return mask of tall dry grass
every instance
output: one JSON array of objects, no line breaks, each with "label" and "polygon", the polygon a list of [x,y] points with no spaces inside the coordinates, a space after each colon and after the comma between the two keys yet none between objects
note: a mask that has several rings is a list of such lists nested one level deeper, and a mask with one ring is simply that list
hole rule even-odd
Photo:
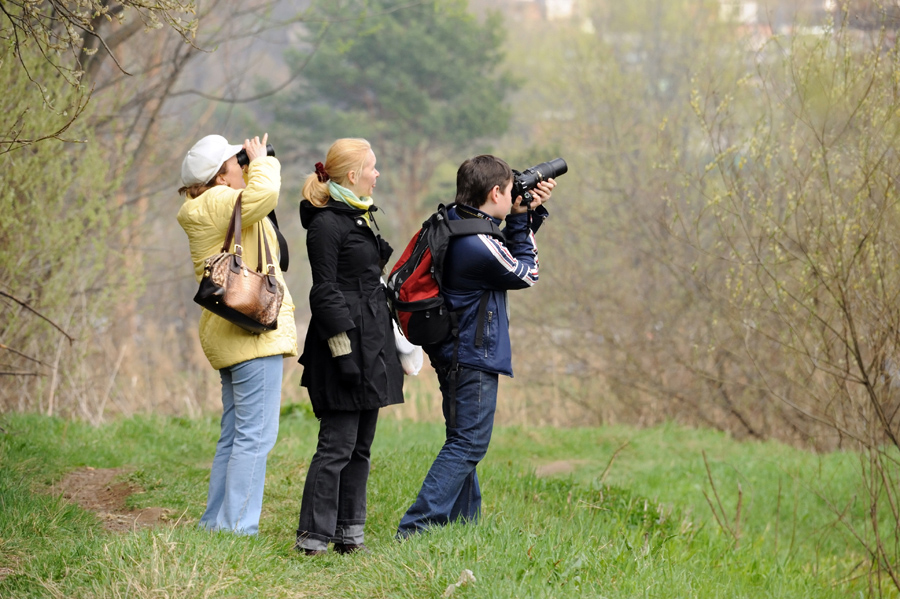
[{"label": "tall dry grass", "polygon": [[[150,326],[131,337],[115,339],[107,335],[97,335],[91,339],[60,343],[57,367],[40,376],[8,379],[0,392],[0,407],[4,411],[29,411],[74,418],[97,425],[115,418],[151,413],[192,418],[216,412],[221,408],[220,380],[217,372],[211,368],[200,347],[195,325],[189,328],[175,322],[164,327]],[[527,371],[531,367],[516,358],[516,378],[501,377],[496,418],[497,424],[532,426],[546,425],[563,427],[627,421],[626,415],[620,414],[615,403],[610,401],[584,401],[581,394],[588,392],[598,397],[608,391],[599,380],[590,392],[570,377],[557,372],[543,381]],[[405,377],[404,388],[405,403],[383,410],[382,417],[424,422],[442,421],[441,396],[436,374],[427,362],[418,375]],[[284,360],[282,404],[308,403],[308,394],[300,385],[302,368],[293,357]],[[581,386],[577,393],[572,390],[577,383]],[[305,330],[298,331],[302,343]]]}]

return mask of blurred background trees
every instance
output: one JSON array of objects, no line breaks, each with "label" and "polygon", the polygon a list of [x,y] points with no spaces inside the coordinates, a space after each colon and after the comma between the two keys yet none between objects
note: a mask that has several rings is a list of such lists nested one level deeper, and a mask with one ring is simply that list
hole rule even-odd
[{"label": "blurred background trees", "polygon": [[[78,0],[70,3],[5,3],[0,14],[0,75],[6,85],[0,122],[0,188],[0,365],[0,401],[5,408],[34,409],[102,421],[105,412],[120,413],[152,409],[198,411],[210,378],[196,375],[202,363],[195,340],[174,331],[193,329],[197,317],[182,298],[193,282],[183,267],[184,247],[176,245],[171,220],[186,137],[198,137],[240,112],[239,82],[253,83],[248,71],[267,63],[266,54],[252,51],[275,30],[283,39],[302,16],[295,4],[286,10],[272,2],[219,0],[197,4],[174,1],[143,3]],[[272,90],[261,85],[246,91],[260,95]]]},{"label": "blurred background trees", "polygon": [[[33,102],[39,100],[43,108],[63,117],[58,123],[49,123],[33,115],[37,104],[16,107],[22,111],[9,113],[0,130],[0,152],[4,153],[49,138],[65,141],[61,136],[87,106],[91,86],[97,71],[104,62],[113,62],[120,71],[127,74],[119,55],[119,49],[141,30],[160,29],[165,25],[184,41],[191,43],[198,22],[193,18],[194,8],[190,1],[164,0],[149,3],[126,0],[111,2],[104,0],[72,0],[68,2],[32,2],[20,0],[8,0],[0,13],[0,36],[4,41],[4,63],[15,68],[19,76],[29,84],[17,88],[17,101],[27,97]],[[65,94],[44,84],[52,77],[63,79]],[[40,129],[35,121],[54,126]]]},{"label": "blurred background trees", "polygon": [[314,7],[324,24],[309,33],[320,37],[322,43],[315,50],[287,49],[287,60],[293,71],[303,71],[294,86],[269,101],[276,119],[288,136],[284,141],[310,173],[315,162],[322,160],[332,140],[350,135],[367,138],[375,147],[380,176],[378,204],[387,210],[384,220],[388,231],[408,234],[435,207],[426,201],[436,168],[505,133],[511,108],[503,100],[516,87],[502,64],[504,31],[499,13],[490,13],[482,23],[469,11],[465,0],[416,3],[400,8],[389,0],[361,2],[321,2]]},{"label": "blurred background trees", "polygon": [[[181,158],[196,138],[217,131],[235,142],[268,131],[284,169],[279,219],[294,256],[286,279],[298,304],[296,319],[301,339],[308,316],[304,235],[296,215],[301,181],[336,137],[361,136],[372,140],[382,174],[376,194],[384,234],[399,251],[435,204],[452,200],[458,163],[478,152],[494,152],[519,170],[561,155],[570,165],[551,201],[551,219],[540,232],[541,284],[512,296],[515,380],[501,386],[500,422],[566,426],[608,423],[650,424],[669,420],[724,430],[739,438],[781,440],[821,450],[850,449],[860,454],[860,500],[848,507],[870,514],[869,528],[854,531],[873,572],[898,582],[898,354],[900,322],[898,260],[898,24],[896,2],[795,0],[762,3],[733,0],[432,1],[346,0],[310,4],[272,0],[138,3],[79,0],[63,4],[12,1],[0,10],[0,80],[5,86],[0,117],[0,406],[100,421],[112,414],[153,411],[193,416],[218,406],[218,380],[198,348],[195,282],[183,234],[175,222]],[[407,385],[413,415],[440,416],[436,385],[427,371]],[[304,402],[299,365],[285,363],[284,402]],[[68,21],[52,7],[72,7]]]},{"label": "blurred background trees", "polygon": [[[1,74],[8,87],[1,129],[18,142],[4,146],[0,278],[0,351],[3,406],[103,418],[105,414],[149,409],[191,414],[216,406],[217,383],[195,341],[197,309],[190,300],[195,286],[182,233],[174,223],[180,159],[194,139],[215,130],[236,141],[268,130],[283,165],[284,188],[278,214],[295,256],[287,280],[298,300],[297,324],[304,335],[309,277],[297,212],[300,182],[336,136],[364,136],[373,141],[382,174],[376,199],[386,210],[379,222],[395,248],[401,248],[434,205],[452,198],[457,165],[475,152],[494,151],[519,169],[562,155],[571,166],[553,199],[551,225],[541,231],[542,285],[513,299],[516,379],[504,387],[506,421],[560,425],[673,420],[722,428],[742,438],[776,438],[828,448],[850,439],[837,407],[838,390],[817,368],[844,364],[844,377],[882,400],[867,404],[886,435],[894,426],[890,256],[870,259],[865,250],[888,251],[893,222],[895,18],[891,7],[806,1],[763,4],[712,0],[543,2],[346,0],[316,4],[217,0],[193,5],[160,2],[157,29],[126,4],[104,3],[94,8],[93,33],[69,38],[70,49],[47,61],[40,45],[15,42],[15,2],[0,25],[7,41]],[[846,280],[883,294],[852,321],[866,341],[845,357],[822,334],[841,329],[833,320],[860,291],[845,289],[843,305],[802,277],[842,271]],[[792,256],[815,246],[762,208],[821,233],[813,241],[838,252],[827,260],[866,273],[807,263]],[[811,202],[828,200],[834,222],[857,222],[858,238],[824,234],[824,211]],[[793,279],[798,306],[830,307],[787,321],[781,287]],[[285,401],[303,401],[298,367],[286,366]],[[845,372],[853,361],[872,365],[866,375]],[[863,247],[853,261],[839,242]],[[874,190],[875,205],[850,189]],[[859,212],[880,205],[879,218]]]}]

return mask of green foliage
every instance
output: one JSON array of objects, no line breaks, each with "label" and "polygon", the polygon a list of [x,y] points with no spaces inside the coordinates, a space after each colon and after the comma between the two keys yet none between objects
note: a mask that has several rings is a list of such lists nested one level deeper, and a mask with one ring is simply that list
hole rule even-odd
[{"label": "green foliage", "polygon": [[[525,328],[513,342],[519,393],[535,395],[534,403],[552,395],[564,406],[536,411],[550,422],[658,422],[670,418],[720,427],[740,435],[763,437],[773,429],[742,422],[744,405],[734,405],[742,389],[722,389],[715,368],[739,361],[731,355],[716,355],[704,364],[692,361],[695,350],[707,348],[718,307],[709,301],[707,288],[686,276],[699,251],[672,239],[666,230],[667,208],[664,197],[679,192],[679,177],[665,170],[708,158],[708,151],[688,100],[694,78],[704,85],[713,76],[719,85],[708,85],[713,97],[745,70],[745,57],[732,32],[717,20],[719,2],[643,0],[629,3],[588,2],[589,18],[525,29],[511,41],[517,62],[531,65],[532,82],[520,92],[510,138],[505,141],[510,162],[525,166],[560,154],[570,165],[548,205],[552,217],[538,234],[542,282],[513,304],[515,321]],[[538,35],[542,44],[530,43]]]},{"label": "green foliage", "polygon": [[[870,521],[848,526],[861,546],[877,558],[877,573],[891,576],[899,589],[897,487],[900,471],[894,456],[900,444],[897,433],[900,399],[896,389],[900,283],[895,265],[900,257],[896,243],[898,194],[896,184],[898,137],[896,84],[900,76],[900,54],[883,29],[877,36],[840,28],[820,34],[775,38],[761,51],[757,73],[718,88],[728,90],[713,99],[703,86],[692,91],[692,103],[710,155],[701,169],[683,171],[683,192],[669,198],[677,224],[673,228],[679,238],[702,252],[699,270],[723,318],[723,333],[712,342],[755,366],[741,383],[767,391],[767,396],[793,411],[793,425],[823,445],[844,444],[867,452],[861,473]],[[718,377],[727,384],[736,378],[731,368],[724,368]]]},{"label": "green foliage", "polygon": [[[120,262],[120,250],[129,240],[116,240],[116,234],[123,225],[124,216],[116,207],[115,191],[122,182],[110,174],[104,149],[80,121],[71,126],[67,134],[81,142],[66,144],[54,139],[0,155],[4,183],[0,191],[0,290],[22,301],[81,342],[71,345],[55,327],[7,297],[0,303],[0,338],[6,346],[21,353],[5,351],[0,355],[3,372],[35,372],[47,378],[19,378],[21,386],[3,385],[14,394],[19,408],[35,408],[54,395],[55,385],[71,389],[85,383],[79,378],[75,356],[91,352],[90,335],[108,330],[117,300],[134,290],[134,276]],[[0,83],[9,91],[2,101],[5,114],[29,114],[28,127],[52,130],[68,117],[35,105],[27,91],[29,83],[22,70],[13,68],[0,71]],[[44,73],[46,93],[60,106],[66,106],[70,99],[80,93],[51,75],[52,67],[25,52],[23,60],[30,56],[32,72]],[[7,46],[0,60],[7,60],[11,51]],[[8,375],[1,378],[6,381],[14,380]]]},{"label": "green foliage", "polygon": [[[715,281],[729,307],[743,315],[740,325],[752,336],[764,337],[767,344],[750,346],[752,359],[771,347],[780,347],[788,360],[764,369],[763,377],[801,407],[858,440],[867,439],[873,427],[890,436],[895,427],[892,407],[898,401],[892,388],[900,279],[892,266],[899,258],[895,241],[898,222],[895,177],[898,134],[894,85],[900,71],[897,53],[863,48],[851,32],[835,32],[834,36],[790,40],[790,62],[775,62],[743,86],[756,88],[751,107],[723,107],[714,118],[698,110],[714,153],[703,177],[688,176],[688,184],[702,191],[703,203],[678,215],[695,221],[696,230],[715,230],[715,236],[687,238],[730,266]],[[844,417],[836,397],[865,405],[872,394],[879,396],[875,407]],[[743,116],[734,119],[734,112],[749,109],[757,120],[748,128]],[[785,51],[775,40],[769,53]],[[785,109],[774,108],[771,98],[777,97]],[[880,415],[879,404],[893,414]]]},{"label": "green foliage", "polygon": [[[0,13],[0,37],[3,41],[1,64],[25,85],[20,98],[30,97],[32,109],[52,111],[62,118],[61,126],[26,111],[0,113],[0,154],[23,148],[47,139],[65,140],[64,133],[72,123],[79,119],[91,96],[81,88],[84,72],[95,72],[103,60],[116,52],[120,44],[142,27],[147,30],[160,29],[165,24],[190,44],[196,33],[198,21],[190,17],[196,11],[192,0],[155,0],[148,2],[141,0],[69,0],[47,3],[24,0],[6,0]],[[60,89],[70,102],[70,110],[59,104]],[[106,35],[109,23],[117,23],[117,35]],[[120,71],[125,71],[118,59],[112,57]]]},{"label": "green foliage", "polygon": [[[15,43],[14,48],[36,47],[48,62],[59,67],[59,57],[81,50],[86,37],[90,38],[103,23],[115,21],[120,25],[134,19],[141,21],[147,29],[159,29],[165,23],[171,26],[187,40],[195,33],[198,22],[185,20],[179,16],[195,13],[193,1],[167,0],[155,0],[151,2],[130,0],[107,2],[99,0],[69,0],[58,5],[43,5],[23,0],[7,0],[0,20],[0,35],[5,40]],[[95,42],[88,45],[88,56],[96,52]],[[30,67],[23,63],[24,68]]]},{"label": "green foliage", "polygon": [[[480,525],[444,527],[400,544],[392,539],[398,520],[413,498],[442,438],[441,426],[382,420],[373,450],[366,542],[374,551],[369,555],[304,558],[291,550],[305,474],[316,443],[316,421],[293,414],[282,420],[279,440],[269,460],[260,538],[205,533],[195,526],[205,500],[205,486],[216,437],[217,421],[150,418],[123,420],[97,428],[31,415],[4,417],[0,449],[0,503],[0,595],[22,597],[83,596],[100,597],[135,596],[348,597],[439,597],[464,569],[472,569],[477,581],[456,590],[459,597],[630,597],[646,594],[656,597],[844,597],[863,588],[845,578],[862,559],[844,544],[820,542],[828,511],[803,491],[820,479],[842,496],[852,496],[853,472],[846,470],[847,455],[816,456],[774,444],[738,444],[723,435],[668,426],[644,431],[622,428],[558,430],[530,428],[497,429],[490,455],[479,468],[485,502]],[[92,516],[45,491],[67,471],[86,466],[123,469],[127,481],[144,485],[145,492],[131,496],[135,507],[165,506],[179,514],[178,523],[126,533],[106,533]],[[716,526],[701,498],[706,479],[699,451],[717,455],[714,476],[723,492],[732,493],[735,480],[757,491],[744,512],[745,541],[737,551]],[[789,463],[801,506],[772,517],[784,473],[771,465]],[[534,467],[560,457],[577,465],[572,475],[539,479]],[[632,441],[610,473],[613,485],[597,478],[623,438]]]},{"label": "green foliage", "polygon": [[372,142],[386,183],[393,194],[401,196],[399,206],[418,206],[436,166],[449,157],[456,166],[464,157],[459,155],[477,140],[500,135],[507,129],[509,110],[503,99],[515,86],[510,76],[501,68],[504,27],[495,13],[481,23],[467,10],[466,0],[444,0],[411,4],[388,0],[356,0],[339,2],[319,2],[314,10],[324,18],[316,50],[292,49],[286,54],[294,69],[302,69],[302,83],[294,93],[274,105],[277,121],[297,133],[293,138],[303,146],[315,147],[311,157],[318,157],[338,137],[363,137]]},{"label": "green foliage", "polygon": [[[546,110],[537,127],[543,146],[559,146],[571,166],[552,202],[562,217],[541,230],[542,284],[527,312],[543,316],[520,340],[550,339],[549,352],[532,344],[526,371],[535,394],[553,394],[601,418],[651,422],[668,416],[762,439],[776,437],[821,448],[850,447],[865,451],[856,469],[860,501],[844,502],[823,489],[818,498],[847,529],[820,537],[821,544],[853,543],[859,551],[876,557],[871,579],[888,578],[899,588],[897,537],[898,425],[897,354],[900,323],[897,233],[897,86],[900,56],[887,25],[879,33],[828,27],[824,33],[798,27],[793,35],[772,38],[764,45],[717,18],[716,3],[646,1],[635,7],[595,2],[594,29],[564,25],[564,39],[551,47],[559,67],[549,80],[553,95],[535,92],[525,99]],[[735,515],[742,501],[733,499],[725,511]],[[845,509],[857,517],[844,521]],[[570,181],[579,191],[568,195]]]},{"label": "green foliage", "polygon": [[308,133],[320,145],[342,136],[354,135],[400,146],[417,147],[439,146],[466,147],[473,139],[503,133],[509,109],[501,103],[512,82],[500,71],[502,31],[497,14],[481,25],[468,11],[464,0],[446,0],[402,6],[389,0],[375,0],[367,2],[327,2],[318,7],[326,21],[322,44],[311,57],[299,50],[289,50],[288,59],[296,68],[303,64],[304,85],[289,99],[279,104],[279,120]]}]

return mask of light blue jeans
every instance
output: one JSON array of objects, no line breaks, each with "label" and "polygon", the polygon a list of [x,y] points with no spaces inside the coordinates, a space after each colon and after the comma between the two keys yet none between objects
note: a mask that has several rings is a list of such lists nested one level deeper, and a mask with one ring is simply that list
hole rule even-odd
[{"label": "light blue jeans", "polygon": [[206,511],[200,519],[200,526],[212,530],[226,530],[249,535],[257,535],[263,496],[267,456],[275,443],[278,431],[283,370],[283,356],[278,355],[249,360],[220,370],[223,410],[220,435],[211,471]]}]

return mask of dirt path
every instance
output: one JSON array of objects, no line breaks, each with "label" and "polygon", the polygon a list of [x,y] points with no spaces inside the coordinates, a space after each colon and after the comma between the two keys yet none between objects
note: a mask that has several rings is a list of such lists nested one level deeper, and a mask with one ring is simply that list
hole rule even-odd
[{"label": "dirt path", "polygon": [[[105,529],[115,532],[126,532],[135,530],[140,527],[151,527],[175,523],[177,519],[173,510],[154,507],[139,509],[126,508],[126,500],[130,495],[142,491],[141,487],[120,479],[129,473],[129,469],[96,469],[87,467],[69,473],[49,491],[54,494],[61,494],[65,499],[75,503],[84,509],[96,513],[103,523]],[[15,567],[0,567],[0,581],[16,572]]]},{"label": "dirt path", "polygon": [[141,492],[141,488],[126,481],[117,480],[130,472],[126,469],[96,469],[87,467],[69,473],[53,487],[53,493],[60,493],[64,498],[77,504],[83,508],[97,514],[102,519],[105,529],[120,532],[131,531],[140,526],[150,527],[173,521],[173,511],[167,509],[154,507],[139,509],[126,508],[126,499],[134,493]]}]

